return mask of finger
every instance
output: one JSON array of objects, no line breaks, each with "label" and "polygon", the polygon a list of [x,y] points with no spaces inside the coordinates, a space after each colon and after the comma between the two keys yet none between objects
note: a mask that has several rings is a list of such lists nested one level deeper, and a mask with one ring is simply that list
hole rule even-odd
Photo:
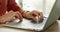
[{"label": "finger", "polygon": [[36,11],[38,10],[33,10],[34,13],[38,16],[39,16],[43,17],[43,13],[41,12]]},{"label": "finger", "polygon": [[25,15],[28,17],[26,18],[29,18],[33,20],[36,18],[32,15],[30,14]]},{"label": "finger", "polygon": [[31,12],[38,16],[39,20],[42,21],[43,19],[43,13],[42,12],[34,11],[36,10],[33,11]]},{"label": "finger", "polygon": [[11,11],[6,14],[7,19],[5,20],[11,21],[14,17],[16,13]]},{"label": "finger", "polygon": [[23,18],[22,16],[21,13],[18,12],[18,16],[19,15],[22,20]]},{"label": "finger", "polygon": [[11,12],[9,12],[6,14],[2,16],[1,17],[2,21],[3,19],[2,23],[4,23],[8,21],[8,22],[15,16],[15,12],[9,11]]},{"label": "finger", "polygon": [[39,15],[42,19],[43,17],[43,13],[42,12],[38,13],[41,15]]},{"label": "finger", "polygon": [[41,15],[39,14],[41,13],[36,10],[31,11],[35,13],[36,13],[37,16]]},{"label": "finger", "polygon": [[24,12],[23,15],[23,17],[28,19],[33,20],[35,17],[29,12]]},{"label": "finger", "polygon": [[21,14],[21,13],[17,12],[16,17],[16,18],[20,19],[21,22],[23,18]]},{"label": "finger", "polygon": [[30,13],[34,16],[38,16],[38,13],[37,13],[33,11]]}]

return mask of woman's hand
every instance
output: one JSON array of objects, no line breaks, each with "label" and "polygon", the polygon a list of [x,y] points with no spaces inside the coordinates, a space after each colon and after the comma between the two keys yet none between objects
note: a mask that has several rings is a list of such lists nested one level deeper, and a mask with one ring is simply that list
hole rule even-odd
[{"label": "woman's hand", "polygon": [[29,12],[25,12],[22,14],[24,18],[31,19],[31,20],[35,20],[36,18],[34,17],[38,16],[39,19],[38,20],[42,21],[43,19],[43,13],[41,12],[39,12],[35,10],[34,10],[31,12],[27,11]]},{"label": "woman's hand", "polygon": [[30,13],[34,16],[38,16],[39,20],[42,21],[43,19],[43,13],[41,12],[36,11],[38,10],[34,10]]},{"label": "woman's hand", "polygon": [[0,16],[0,23],[3,24],[14,19],[15,15],[16,17],[16,18],[20,19],[22,21],[23,18],[19,12],[15,12],[11,11],[6,14],[2,16]]}]

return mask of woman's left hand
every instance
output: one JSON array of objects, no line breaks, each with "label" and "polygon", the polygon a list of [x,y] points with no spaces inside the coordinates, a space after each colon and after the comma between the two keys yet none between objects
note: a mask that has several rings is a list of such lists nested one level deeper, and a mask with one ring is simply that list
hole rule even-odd
[{"label": "woman's left hand", "polygon": [[35,17],[38,16],[39,20],[42,21],[43,19],[43,13],[41,12],[39,12],[35,10],[31,11],[33,12],[25,12],[23,13],[23,17],[28,19],[35,20]]}]

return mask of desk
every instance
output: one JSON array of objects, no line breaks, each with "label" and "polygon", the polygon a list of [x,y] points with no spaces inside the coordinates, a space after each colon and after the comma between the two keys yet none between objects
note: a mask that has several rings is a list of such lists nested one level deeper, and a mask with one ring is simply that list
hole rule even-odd
[{"label": "desk", "polygon": [[43,32],[59,32],[58,23],[57,22],[52,25],[50,26],[52,27],[50,27]]},{"label": "desk", "polygon": [[[30,31],[18,29],[16,29],[4,27],[0,25],[0,32],[33,32],[35,31]],[[57,22],[55,23],[50,27],[43,32],[58,32],[58,23]]]}]

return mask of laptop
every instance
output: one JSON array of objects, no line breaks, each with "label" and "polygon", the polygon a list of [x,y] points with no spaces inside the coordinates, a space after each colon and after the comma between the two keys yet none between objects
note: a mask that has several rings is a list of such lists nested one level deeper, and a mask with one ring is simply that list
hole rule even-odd
[{"label": "laptop", "polygon": [[23,22],[21,23],[15,23],[13,22],[18,21],[18,19],[14,21],[11,23],[7,24],[3,24],[3,26],[14,28],[22,29],[29,30],[38,31],[42,31],[49,27],[51,25],[58,19],[60,11],[60,0],[56,0],[56,1],[48,17],[44,17],[44,19],[42,23],[37,24],[31,23],[31,20],[23,19]]}]

